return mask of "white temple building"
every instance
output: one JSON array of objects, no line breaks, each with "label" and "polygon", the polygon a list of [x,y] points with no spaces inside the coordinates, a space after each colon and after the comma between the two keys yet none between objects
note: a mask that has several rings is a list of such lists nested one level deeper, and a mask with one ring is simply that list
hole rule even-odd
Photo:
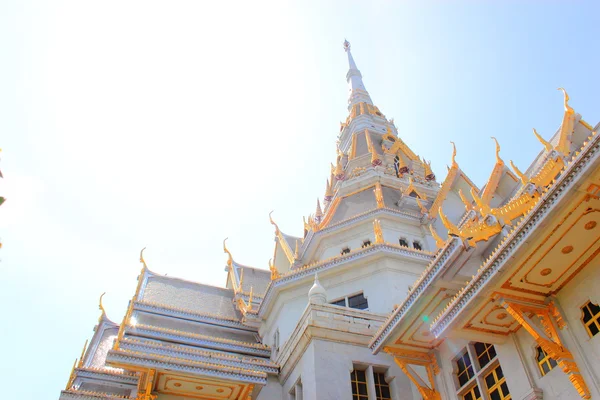
[{"label": "white temple building", "polygon": [[337,143],[337,159],[329,173],[326,190],[314,213],[305,219],[302,238],[288,235],[271,218],[276,240],[270,271],[239,264],[227,249],[227,285],[221,288],[152,273],[143,260],[136,290],[121,323],[112,322],[103,311],[90,342],[75,365],[59,400],[115,399],[162,400],[195,399],[289,400],[546,399],[600,399],[600,225],[600,134],[570,107],[568,94],[564,91],[564,113],[555,115],[558,127],[553,136],[534,133],[540,141],[539,155],[527,166],[507,165],[496,141],[496,163],[485,186],[479,189],[459,167],[455,148],[447,176],[439,183],[428,162],[414,153],[371,99],[347,43],[343,45],[350,65],[346,77],[349,86],[348,117],[341,125]]}]

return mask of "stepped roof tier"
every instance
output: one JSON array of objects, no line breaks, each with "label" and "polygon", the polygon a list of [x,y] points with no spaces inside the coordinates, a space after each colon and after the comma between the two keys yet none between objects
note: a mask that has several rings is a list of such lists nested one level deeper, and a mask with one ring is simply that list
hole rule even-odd
[{"label": "stepped roof tier", "polygon": [[[282,398],[314,383],[308,375],[302,384],[297,375],[311,342],[318,340],[348,346],[374,365],[397,364],[396,376],[402,375],[424,399],[440,399],[437,355],[449,336],[497,344],[523,326],[552,358],[574,364],[549,318],[554,318],[559,329],[564,322],[554,296],[581,272],[600,251],[600,238],[594,229],[600,204],[600,140],[595,129],[574,111],[564,90],[562,124],[550,140],[533,131],[541,144],[539,155],[524,169],[504,160],[500,141],[491,137],[489,150],[496,160],[485,185],[479,189],[459,166],[457,147],[451,142],[451,163],[445,178],[439,184],[428,161],[414,153],[398,132],[392,119],[387,119],[371,99],[352,55],[349,42],[343,42],[348,59],[348,117],[341,124],[335,151],[337,155],[327,174],[324,196],[317,199],[315,210],[303,219],[301,237],[282,233],[272,212],[268,218],[274,229],[275,245],[268,271],[236,263],[224,240],[227,278],[223,288],[155,274],[148,269],[141,253],[142,268],[135,293],[120,326],[110,321],[103,311],[89,346],[74,367],[61,399],[130,398],[140,400],[194,398],[243,399]],[[590,398],[590,389],[580,371],[569,364],[568,378],[581,398]],[[539,315],[547,333],[540,333],[528,322],[531,315]],[[336,385],[330,398],[344,398]],[[362,305],[352,310],[351,299]],[[410,365],[423,369],[420,374]]]}]

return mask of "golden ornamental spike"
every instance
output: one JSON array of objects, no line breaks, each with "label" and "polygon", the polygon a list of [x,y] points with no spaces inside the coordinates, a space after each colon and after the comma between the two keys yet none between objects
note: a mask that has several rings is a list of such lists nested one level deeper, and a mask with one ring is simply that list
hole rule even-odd
[{"label": "golden ornamental spike", "polygon": [[78,367],[80,368],[83,367],[83,362],[85,353],[87,348],[88,342],[87,338],[86,340],[83,347],[79,361]]},{"label": "golden ornamental spike", "polygon": [[453,147],[452,159],[452,168],[457,168],[458,166],[458,165],[456,161],[456,157],[457,153],[455,143],[453,142],[449,142],[451,143]]},{"label": "golden ornamental spike", "polygon": [[383,234],[381,226],[380,220],[376,219],[373,222],[374,231],[375,237],[375,242],[378,244],[383,244],[384,242]]},{"label": "golden ornamental spike", "polygon": [[429,229],[435,241],[436,245],[437,248],[440,249],[445,245],[445,243],[437,233],[433,227],[433,226],[431,223],[429,226]]},{"label": "golden ornamental spike", "polygon": [[276,224],[272,218],[272,214],[274,211],[275,210],[271,210],[269,213],[269,220],[271,224],[275,227],[276,233],[277,234],[279,233],[279,229],[277,224]]},{"label": "golden ornamental spike", "polygon": [[500,164],[503,164],[503,160],[500,157],[500,146],[498,140],[494,137],[490,137],[495,141],[496,151],[496,162]]},{"label": "golden ornamental spike", "polygon": [[528,184],[529,182],[529,178],[519,170],[517,166],[514,164],[512,160],[510,160],[510,163],[511,167],[516,174],[520,179],[522,183],[524,186]]},{"label": "golden ornamental spike", "polygon": [[145,251],[146,247],[144,247],[140,252],[140,263],[144,264],[142,269],[147,269],[147,266],[143,256],[143,252]]},{"label": "golden ornamental spike", "polygon": [[459,196],[461,199],[461,200],[465,206],[466,210],[469,211],[473,209],[474,209],[473,205],[467,200],[462,191],[462,189],[459,189]]},{"label": "golden ornamental spike", "polygon": [[442,223],[447,230],[449,234],[454,236],[461,237],[460,232],[457,226],[455,225],[450,221],[449,221],[443,212],[441,205],[438,210],[438,214],[440,217]]},{"label": "golden ornamental spike", "polygon": [[102,302],[103,296],[107,293],[105,292],[103,293],[102,293],[99,299],[99,309],[101,310],[102,314],[102,315],[106,315],[106,312]]},{"label": "golden ornamental spike", "polygon": [[375,186],[374,192],[378,208],[384,208],[385,206],[384,201],[381,184],[378,181]]},{"label": "golden ornamental spike", "polygon": [[233,259],[231,253],[228,249],[226,245],[226,240],[228,240],[228,238],[225,238],[223,241],[223,246],[224,252],[228,255],[228,259],[227,264],[230,269],[232,267]]},{"label": "golden ornamental spike", "polygon": [[478,207],[480,212],[483,216],[487,215],[490,213],[490,209],[489,205],[484,202],[477,194],[474,189],[475,188],[471,188],[470,193]]},{"label": "golden ornamental spike", "polygon": [[569,103],[570,98],[567,93],[565,89],[561,87],[561,88],[556,89],[562,91],[564,96],[564,106],[565,112],[570,113],[574,113],[574,109],[573,108],[569,106],[568,101]]},{"label": "golden ornamental spike", "polygon": [[553,148],[552,144],[547,141],[540,135],[538,133],[535,128],[533,128],[533,132],[536,137],[544,146],[547,151],[552,151],[553,149]]}]

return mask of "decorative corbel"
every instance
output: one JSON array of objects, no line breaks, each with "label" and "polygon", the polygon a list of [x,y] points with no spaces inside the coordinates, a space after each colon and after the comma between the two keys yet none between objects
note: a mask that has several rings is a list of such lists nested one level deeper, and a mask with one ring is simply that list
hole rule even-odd
[{"label": "decorative corbel", "polygon": [[[561,340],[553,321],[554,320],[559,328],[564,327],[565,323],[554,304],[532,303],[521,300],[508,297],[502,297],[498,296],[500,303],[507,311],[534,339],[537,343],[549,356],[555,360],[567,376],[572,384],[583,399],[590,399],[591,395],[586,383],[571,352],[565,347]],[[538,328],[529,317],[530,313],[538,317],[543,329]]]},{"label": "decorative corbel", "polygon": [[157,395],[153,395],[152,392],[154,384],[154,381],[156,377],[156,370],[150,369],[147,371],[142,373],[138,382],[138,390],[136,400],[153,400],[157,399]]},{"label": "decorative corbel", "polygon": [[[441,394],[436,390],[435,377],[440,371],[433,353],[427,353],[416,351],[405,350],[387,347],[384,347],[384,351],[392,356],[397,364],[407,377],[411,380],[418,390],[424,400],[441,400]],[[415,365],[425,367],[427,374],[429,383],[426,383],[414,370],[410,365]]]}]

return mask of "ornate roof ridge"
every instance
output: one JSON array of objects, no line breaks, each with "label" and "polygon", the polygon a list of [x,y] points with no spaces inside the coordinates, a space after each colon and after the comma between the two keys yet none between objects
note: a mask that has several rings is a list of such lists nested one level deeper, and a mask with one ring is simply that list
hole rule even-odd
[{"label": "ornate roof ridge", "polygon": [[173,343],[165,343],[161,342],[145,341],[129,337],[123,339],[122,342],[126,343],[131,342],[132,345],[138,344],[149,347],[162,348],[166,350],[175,349],[181,349],[181,352],[195,353],[200,355],[204,355],[211,358],[235,361],[246,362],[251,364],[262,365],[266,367],[277,367],[277,364],[268,359],[256,357],[252,357],[240,354],[234,354],[215,351],[209,351]]},{"label": "ornate roof ridge", "polygon": [[124,396],[113,394],[106,392],[99,392],[91,391],[76,389],[68,389],[61,392],[66,393],[74,395],[82,395],[89,396],[97,398],[106,399],[130,399],[135,400],[137,397]]},{"label": "ornate roof ridge", "polygon": [[115,354],[141,356],[143,358],[153,360],[163,360],[170,363],[182,365],[191,365],[202,366],[208,369],[219,370],[228,372],[239,373],[259,377],[266,377],[266,373],[262,371],[257,371],[238,367],[228,366],[200,361],[191,360],[159,355],[137,351],[118,348],[117,350],[111,350],[111,353]]},{"label": "ornate roof ridge", "polygon": [[[521,241],[525,235],[523,231],[531,221],[533,215],[539,212],[548,210],[551,205],[547,200],[563,184],[569,184],[572,180],[564,182],[569,178],[576,166],[589,160],[591,156],[587,159],[583,158],[595,149],[597,151],[600,147],[597,132],[592,132],[579,151],[576,152],[561,170],[561,174],[550,183],[550,185],[544,188],[542,196],[538,197],[535,205],[529,209],[527,213],[520,218],[507,235],[503,237],[495,249],[479,268],[476,275],[457,293],[444,309],[433,321],[429,328],[437,337],[443,331],[450,321],[445,321],[449,318],[453,318],[459,311],[457,307],[465,301],[465,296],[479,290],[484,284],[474,287],[479,283],[481,279],[489,279],[499,268],[501,263],[500,256],[513,251]],[[490,270],[495,267],[495,271]],[[542,209],[545,205],[546,209]]]},{"label": "ornate roof ridge", "polygon": [[212,318],[218,320],[231,322],[239,324],[240,326],[244,326],[239,319],[220,316],[218,314],[208,313],[202,313],[194,311],[190,309],[183,308],[170,306],[160,303],[139,300],[134,302],[137,305],[145,306],[163,309],[169,311],[177,312],[183,314],[200,317]]},{"label": "ornate roof ridge", "polygon": [[228,339],[212,336],[188,332],[172,329],[152,326],[148,325],[140,324],[136,324],[135,326],[131,325],[128,327],[134,330],[148,330],[157,332],[161,332],[175,334],[179,336],[193,338],[202,339],[210,341],[217,343],[225,343],[234,345],[242,347],[246,347],[261,350],[270,350],[270,347],[264,344],[260,343],[254,343],[246,342],[238,340]]},{"label": "ornate roof ridge", "polygon": [[106,369],[94,367],[85,367],[76,367],[74,371],[91,372],[101,374],[111,375],[118,376],[130,376],[134,377],[138,375],[134,372],[129,371],[125,369],[111,367],[113,370]]}]

